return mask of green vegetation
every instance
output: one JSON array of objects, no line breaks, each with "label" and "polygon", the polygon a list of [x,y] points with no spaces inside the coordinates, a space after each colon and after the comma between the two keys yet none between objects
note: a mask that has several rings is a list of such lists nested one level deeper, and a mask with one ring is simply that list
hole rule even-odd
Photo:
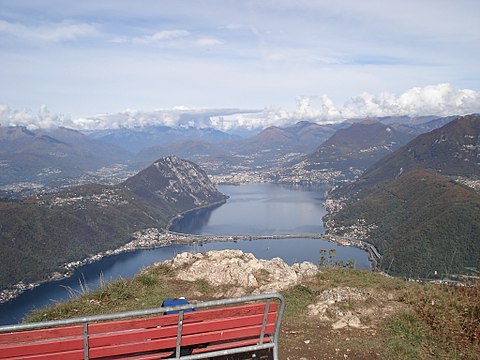
[{"label": "green vegetation", "polygon": [[465,287],[458,287],[431,285],[409,285],[402,294],[401,301],[409,306],[388,320],[386,326],[389,336],[386,342],[388,350],[399,359],[424,358],[428,357],[440,359],[480,359],[480,283]]},{"label": "green vegetation", "polygon": [[[118,248],[132,240],[132,233],[147,228],[165,228],[172,217],[180,213],[198,206],[194,199],[205,205],[225,199],[224,195],[217,191],[204,172],[197,165],[174,157],[162,159],[118,186],[88,185],[74,187],[57,193],[18,200],[0,200],[0,290],[21,281],[29,283],[45,279],[52,272],[66,272],[62,265],[70,262],[82,260],[98,253]],[[168,187],[173,182],[177,188]]]},{"label": "green vegetation", "polygon": [[[85,258],[105,250],[117,248],[128,242],[133,232],[146,227],[164,227],[174,212],[168,209],[155,207],[125,189],[94,185],[88,185],[57,194],[19,201],[0,201],[0,217],[2,221],[2,229],[0,233],[0,251],[2,258],[0,265],[0,289],[21,280],[25,282],[36,281],[54,271],[62,271],[59,267],[65,263]],[[67,199],[63,203],[61,199]]]},{"label": "green vegetation", "polygon": [[465,272],[465,267],[480,267],[479,237],[480,231],[480,194],[471,189],[432,172],[417,170],[403,174],[396,180],[379,186],[372,190],[365,190],[358,195],[357,199],[349,201],[344,209],[333,216],[337,228],[344,226],[348,227],[354,225],[358,218],[365,219],[368,224],[374,224],[378,227],[370,231],[369,241],[375,245],[383,256],[380,265],[381,269],[390,273],[415,278],[433,278],[435,273],[445,275]]}]

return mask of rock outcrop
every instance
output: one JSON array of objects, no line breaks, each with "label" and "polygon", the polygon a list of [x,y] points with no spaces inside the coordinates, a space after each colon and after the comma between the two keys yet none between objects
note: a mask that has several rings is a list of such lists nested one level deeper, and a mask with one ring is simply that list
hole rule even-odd
[{"label": "rock outcrop", "polygon": [[283,290],[298,284],[307,277],[315,275],[318,271],[317,265],[306,262],[289,265],[279,258],[268,260],[256,259],[251,253],[244,253],[239,250],[224,250],[222,251],[211,251],[204,253],[181,253],[171,260],[165,261],[176,273],[176,277],[181,280],[194,281],[203,280],[213,286],[217,286],[222,289],[215,296],[220,297],[229,297],[278,291]]}]

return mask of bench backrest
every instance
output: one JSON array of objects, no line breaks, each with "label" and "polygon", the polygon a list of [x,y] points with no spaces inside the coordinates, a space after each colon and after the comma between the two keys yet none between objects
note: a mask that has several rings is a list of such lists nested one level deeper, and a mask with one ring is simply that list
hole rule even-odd
[{"label": "bench backrest", "polygon": [[[278,340],[281,319],[285,304],[281,294],[267,294],[233,299],[229,299],[139,311],[39,323],[16,325],[0,327],[0,359],[31,360],[47,359],[52,360],[110,359],[124,358],[148,360],[171,355],[175,358],[188,359],[196,359],[271,348],[274,359],[278,359]],[[180,356],[180,349],[188,347],[193,351],[192,355]],[[179,310],[179,314],[163,315],[164,312]],[[197,311],[183,312],[193,308]]]}]

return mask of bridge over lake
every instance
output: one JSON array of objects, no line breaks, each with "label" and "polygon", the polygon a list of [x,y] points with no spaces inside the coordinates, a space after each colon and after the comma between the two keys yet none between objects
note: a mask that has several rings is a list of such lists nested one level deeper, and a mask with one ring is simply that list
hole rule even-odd
[{"label": "bridge over lake", "polygon": [[381,259],[381,255],[374,245],[360,240],[332,235],[318,234],[283,234],[261,235],[216,235],[194,234],[188,234],[170,231],[166,233],[175,236],[173,237],[178,237],[179,243],[184,243],[187,241],[191,243],[199,242],[198,243],[222,241],[260,240],[265,239],[311,238],[320,239],[333,242],[345,246],[354,246],[368,251],[370,258],[377,262]]}]

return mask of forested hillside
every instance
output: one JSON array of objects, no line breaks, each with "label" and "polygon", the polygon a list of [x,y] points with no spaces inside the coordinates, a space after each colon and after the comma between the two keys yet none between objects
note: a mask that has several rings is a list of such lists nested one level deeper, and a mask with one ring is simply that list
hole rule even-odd
[{"label": "forested hillside", "polygon": [[130,241],[135,231],[147,228],[165,228],[171,218],[181,212],[197,207],[224,200],[225,196],[217,191],[206,175],[196,164],[173,157],[161,159],[139,174],[123,184],[115,186],[88,185],[71,188],[62,192],[19,200],[0,200],[0,290],[20,281],[29,282],[43,279],[53,271],[65,271],[60,267],[65,263],[83,259],[100,252],[117,248]]},{"label": "forested hillside", "polygon": [[381,269],[393,274],[411,277],[430,277],[435,274],[465,273],[467,267],[480,267],[480,194],[472,188],[461,185],[458,179],[468,179],[474,182],[480,180],[480,115],[469,115],[456,119],[440,128],[419,136],[392,154],[377,162],[354,182],[335,189],[332,193],[332,197],[344,200],[344,205],[339,211],[330,213],[326,218],[330,231],[342,234],[347,233],[358,227],[368,228],[368,241],[374,244],[383,256],[379,265]]},{"label": "forested hillside", "polygon": [[359,219],[365,219],[367,224],[375,225],[369,234],[369,241],[375,245],[383,256],[379,265],[381,269],[391,274],[418,278],[431,277],[436,273],[441,274],[466,273],[465,267],[480,267],[480,194],[472,189],[454,182],[435,173],[422,170],[417,170],[403,174],[397,179],[372,189],[362,191],[355,200],[349,201],[347,206],[331,218],[335,221],[335,228],[350,227],[355,226]]}]

